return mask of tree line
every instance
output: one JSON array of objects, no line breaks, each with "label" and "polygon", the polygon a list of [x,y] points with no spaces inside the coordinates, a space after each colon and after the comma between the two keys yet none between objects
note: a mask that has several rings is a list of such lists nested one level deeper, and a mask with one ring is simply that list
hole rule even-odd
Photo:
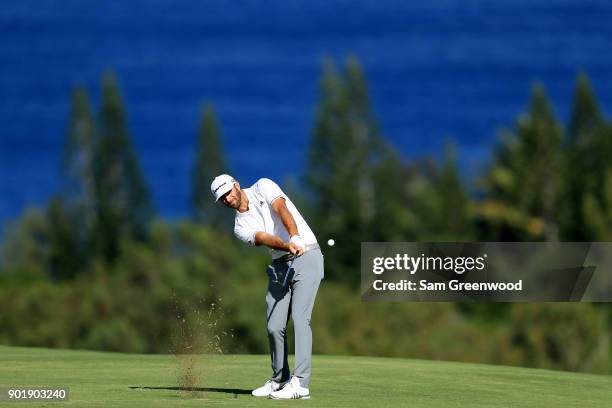
[{"label": "tree line", "polygon": [[[612,124],[602,113],[586,74],[577,77],[570,120],[566,127],[558,119],[542,85],[535,85],[527,108],[510,128],[504,130],[499,141],[494,147],[488,169],[468,186],[459,170],[454,145],[447,144],[442,161],[426,158],[407,161],[381,133],[368,94],[364,73],[356,59],[349,59],[341,71],[329,60],[324,65],[316,116],[305,171],[298,186],[289,186],[320,238],[337,237],[337,245],[327,258],[330,279],[358,284],[358,254],[361,241],[603,241],[612,236],[612,134]],[[89,260],[99,257],[110,265],[118,257],[121,238],[147,243],[150,223],[157,215],[126,124],[126,113],[117,81],[110,72],[102,79],[102,100],[98,115],[93,115],[87,91],[83,88],[75,88],[62,161],[63,187],[50,202],[46,211],[49,224],[49,275],[56,279],[70,278],[81,271]],[[203,106],[192,177],[191,221],[218,229],[220,234],[230,232],[231,214],[210,199],[209,185],[215,175],[232,172],[227,164],[220,127],[213,105]]]},{"label": "tree line", "polygon": [[[306,168],[298,184],[286,188],[321,240],[336,238],[334,250],[326,251],[326,285],[322,285],[321,300],[325,313],[315,311],[313,326],[322,332],[319,352],[370,354],[457,359],[601,372],[609,370],[612,311],[607,305],[432,305],[360,305],[358,294],[360,241],[606,241],[612,234],[612,124],[602,112],[586,73],[577,77],[569,123],[563,124],[557,117],[542,84],[534,85],[528,106],[495,145],[486,171],[467,183],[460,171],[455,146],[447,144],[441,161],[426,157],[407,161],[382,133],[369,97],[365,75],[357,59],[349,59],[340,67],[329,60],[324,64]],[[0,315],[0,341],[11,344],[62,346],[146,352],[167,352],[171,347],[177,316],[198,320],[199,311],[225,305],[219,329],[228,352],[265,352],[266,341],[257,323],[263,305],[252,300],[253,290],[263,292],[263,277],[255,273],[265,266],[266,254],[249,252],[231,237],[231,212],[212,202],[209,186],[215,175],[232,172],[227,163],[219,120],[211,103],[202,108],[193,168],[190,218],[172,224],[158,217],[128,129],[126,111],[116,77],[110,72],[103,76],[100,108],[95,114],[85,87],[75,88],[61,163],[63,186],[44,208],[29,210],[7,230],[0,258],[4,315]],[[560,325],[583,334],[568,335]],[[405,338],[404,348],[393,342]],[[452,341],[458,335],[466,344]],[[437,343],[427,343],[430,334]]]}]

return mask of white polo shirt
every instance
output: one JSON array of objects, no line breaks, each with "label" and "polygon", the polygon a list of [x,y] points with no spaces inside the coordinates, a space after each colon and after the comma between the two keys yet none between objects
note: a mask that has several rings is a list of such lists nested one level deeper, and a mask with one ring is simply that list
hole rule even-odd
[{"label": "white polo shirt", "polygon": [[[236,211],[235,219],[234,234],[241,240],[251,245],[255,245],[255,234],[260,231],[275,235],[281,238],[285,243],[291,239],[280,217],[273,209],[271,205],[273,201],[280,197],[285,198],[287,208],[292,215],[295,221],[298,230],[298,234],[304,239],[305,245],[311,245],[317,243],[316,237],[293,203],[274,181],[266,178],[262,178],[250,187],[243,189],[247,196],[249,201],[249,207],[247,211],[242,213]],[[287,252],[274,249],[270,249],[270,253],[273,259],[287,254]]]}]

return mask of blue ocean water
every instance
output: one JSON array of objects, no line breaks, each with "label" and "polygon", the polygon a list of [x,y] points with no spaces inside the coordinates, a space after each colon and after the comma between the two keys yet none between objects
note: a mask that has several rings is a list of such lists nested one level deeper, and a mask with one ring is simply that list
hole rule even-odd
[{"label": "blue ocean water", "polygon": [[500,128],[509,127],[526,106],[533,81],[544,83],[561,118],[567,119],[576,72],[587,71],[607,113],[612,105],[612,2],[601,0],[485,0],[417,2],[387,0],[317,1],[253,1],[155,0],[86,2],[81,0],[3,1],[0,20],[0,225],[17,216],[26,206],[43,204],[60,187],[59,160],[65,137],[71,90],[76,85],[86,85],[97,107],[101,72],[110,68],[118,75],[127,107],[129,128],[160,214],[172,218],[188,215],[191,171],[202,104],[208,101],[215,105],[222,124],[226,152],[235,176],[247,184],[264,175],[282,181],[302,174],[313,124],[322,63],[327,56],[341,64],[349,54],[358,57],[365,69],[377,118],[386,137],[408,158],[439,153],[445,141],[453,138],[457,144],[462,168],[470,174],[483,166]]}]

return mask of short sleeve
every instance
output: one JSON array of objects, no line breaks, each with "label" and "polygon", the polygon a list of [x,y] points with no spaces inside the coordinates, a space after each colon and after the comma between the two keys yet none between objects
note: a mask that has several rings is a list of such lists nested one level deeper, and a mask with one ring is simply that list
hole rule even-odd
[{"label": "short sleeve", "polygon": [[256,245],[255,244],[255,236],[257,231],[254,230],[240,225],[235,225],[234,229],[234,233],[236,237],[240,239],[242,241],[252,246]]},{"label": "short sleeve", "polygon": [[258,180],[257,184],[259,192],[264,198],[268,205],[271,205],[273,201],[280,197],[287,198],[287,197],[277,184],[273,181],[267,178],[263,178]]}]

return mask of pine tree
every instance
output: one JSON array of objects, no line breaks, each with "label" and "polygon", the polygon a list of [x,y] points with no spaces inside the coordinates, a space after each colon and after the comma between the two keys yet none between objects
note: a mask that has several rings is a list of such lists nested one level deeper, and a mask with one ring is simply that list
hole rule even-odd
[{"label": "pine tree", "polygon": [[416,180],[417,169],[404,164],[399,154],[389,146],[383,150],[380,163],[373,169],[373,177],[376,201],[375,214],[372,220],[368,240],[373,241],[408,241],[417,239],[416,233],[420,224],[420,220],[413,207],[411,186]]},{"label": "pine tree", "polygon": [[521,116],[513,131],[506,132],[504,140],[497,148],[493,164],[484,182],[487,197],[480,206],[480,213],[487,228],[502,228],[493,235],[501,234],[501,239],[516,240],[535,239],[558,240],[557,220],[561,178],[560,176],[562,155],[562,129],[554,114],[543,87],[538,85],[533,90],[529,112]]},{"label": "pine tree", "polygon": [[381,159],[383,144],[370,108],[365,77],[359,64],[355,59],[349,59],[343,74],[338,74],[334,65],[329,61],[325,63],[321,89],[321,96],[309,157],[306,181],[311,193],[313,204],[315,231],[319,237],[324,239],[333,238],[338,242],[331,255],[327,257],[331,278],[350,281],[355,283],[359,280],[358,265],[358,258],[354,255],[360,251],[360,242],[369,238],[370,229],[376,213],[376,198],[374,180],[374,169]]},{"label": "pine tree", "polygon": [[52,226],[54,219],[71,224],[73,237],[63,241],[73,243],[74,247],[66,249],[66,256],[75,258],[72,263],[80,269],[85,266],[90,257],[90,240],[95,219],[95,212],[96,198],[94,184],[94,176],[93,159],[96,140],[96,131],[87,92],[84,88],[78,87],[72,93],[72,109],[61,162],[62,167],[61,171],[64,181],[61,193],[50,205],[48,212]]},{"label": "pine tree", "polygon": [[470,197],[461,180],[458,169],[455,149],[451,144],[447,144],[445,148],[445,153],[444,160],[438,173],[434,179],[434,190],[435,204],[433,210],[433,216],[431,223],[433,224],[431,240],[462,241],[470,240],[473,237],[470,202]]},{"label": "pine tree", "polygon": [[95,150],[94,172],[97,209],[96,225],[94,237],[97,249],[107,261],[113,262],[119,254],[119,244],[121,239],[147,240],[148,234],[148,226],[154,212],[149,193],[142,175],[136,154],[133,148],[127,128],[122,98],[114,75],[107,73],[103,78],[102,103],[99,122],[100,130],[100,137]]},{"label": "pine tree", "polygon": [[[92,213],[94,199],[93,158],[95,143],[95,126],[91,111],[89,99],[87,92],[84,88],[77,88],[73,91],[72,100],[72,111],[62,161],[62,172],[65,177],[65,186],[63,194],[69,201],[77,203],[88,215]],[[93,217],[89,216],[85,221],[89,221]]]},{"label": "pine tree", "polygon": [[585,196],[583,205],[585,217],[585,221],[589,229],[593,234],[593,240],[600,241],[612,241],[612,171],[607,172],[603,191],[604,199],[601,203],[594,195],[589,193]]},{"label": "pine tree", "polygon": [[202,109],[201,122],[198,140],[197,155],[193,173],[193,189],[192,196],[195,220],[216,227],[225,227],[231,223],[231,212],[214,202],[210,190],[210,184],[217,175],[230,173],[226,162],[222,142],[222,137],[219,127],[216,113],[212,105],[207,105]]},{"label": "pine tree", "polygon": [[329,182],[329,177],[336,172],[337,164],[335,160],[339,150],[341,127],[341,116],[344,111],[342,98],[343,88],[342,80],[337,72],[334,64],[330,61],[326,61],[323,68],[323,77],[321,83],[321,96],[318,108],[318,112],[308,157],[308,170],[305,177],[306,182],[313,194],[312,198],[318,208],[328,208],[333,204],[332,195],[335,190],[333,184]]},{"label": "pine tree", "polygon": [[49,249],[48,260],[49,274],[51,279],[57,281],[72,279],[81,271],[84,263],[81,238],[79,232],[79,225],[78,220],[74,218],[74,213],[67,209],[62,197],[54,197],[51,201],[47,210],[47,217],[49,228],[49,237],[48,235]]},{"label": "pine tree", "polygon": [[594,232],[585,218],[584,206],[586,197],[590,196],[601,204],[604,204],[604,180],[606,171],[609,167],[609,156],[612,152],[610,148],[610,129],[605,123],[596,97],[586,74],[582,73],[578,75],[569,129],[569,143],[567,147],[564,174],[564,204],[562,214],[562,231],[564,240],[592,240]]},{"label": "pine tree", "polygon": [[581,146],[591,146],[593,139],[593,132],[601,125],[603,118],[597,100],[586,73],[579,73],[577,78],[574,98],[574,102],[569,127],[569,137],[573,144]]}]

